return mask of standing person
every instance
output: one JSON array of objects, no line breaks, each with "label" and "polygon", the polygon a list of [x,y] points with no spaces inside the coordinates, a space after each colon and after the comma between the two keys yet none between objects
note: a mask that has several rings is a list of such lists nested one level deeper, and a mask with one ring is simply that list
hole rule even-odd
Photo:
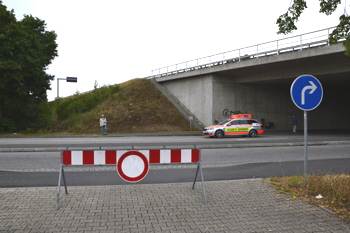
[{"label": "standing person", "polygon": [[296,129],[297,127],[298,121],[296,117],[297,116],[293,116],[292,122],[293,124],[293,132],[296,133]]},{"label": "standing person", "polygon": [[107,125],[107,121],[103,114],[102,113],[100,120],[100,126],[102,135],[106,135],[107,130],[107,126],[105,125]]}]

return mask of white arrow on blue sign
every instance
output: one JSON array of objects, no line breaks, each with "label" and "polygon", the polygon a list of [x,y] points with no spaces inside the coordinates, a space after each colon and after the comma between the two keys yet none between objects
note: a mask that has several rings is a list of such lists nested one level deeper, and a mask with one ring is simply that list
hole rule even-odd
[{"label": "white arrow on blue sign", "polygon": [[321,103],[323,96],[323,91],[322,86],[318,79],[311,75],[302,75],[295,79],[291,86],[290,93],[291,93],[291,97],[295,105],[299,108],[305,111],[309,111],[314,109]]}]

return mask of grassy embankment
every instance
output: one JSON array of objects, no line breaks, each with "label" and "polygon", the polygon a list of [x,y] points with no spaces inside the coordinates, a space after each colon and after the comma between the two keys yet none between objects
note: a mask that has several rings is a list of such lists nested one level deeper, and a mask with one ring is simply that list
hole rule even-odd
[{"label": "grassy embankment", "polygon": [[[338,214],[339,218],[346,221],[350,223],[350,174],[334,174],[318,175],[314,174],[307,177],[307,184],[305,185],[303,176],[298,176],[277,178],[273,178],[267,179],[271,184],[275,185],[276,190],[283,193],[290,193],[291,199],[299,199],[307,201],[311,204],[318,205],[331,210]],[[318,196],[320,198],[315,198]]]},{"label": "grassy embankment", "polygon": [[160,91],[153,86],[149,80],[137,78],[124,83],[112,86],[97,88],[89,93],[79,94],[70,97],[58,99],[48,103],[45,119],[49,122],[48,127],[37,132],[40,134],[100,134],[99,119],[101,114],[104,114],[107,119],[108,134],[125,133],[142,133],[165,132],[171,132],[190,131],[190,124],[161,93]]}]

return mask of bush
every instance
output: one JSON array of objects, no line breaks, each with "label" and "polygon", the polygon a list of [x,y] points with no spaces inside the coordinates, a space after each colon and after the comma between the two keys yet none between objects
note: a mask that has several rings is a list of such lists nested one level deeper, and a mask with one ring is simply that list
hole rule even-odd
[{"label": "bush", "polygon": [[0,121],[0,132],[14,132],[16,131],[16,127],[14,123],[14,122],[6,118],[1,118]]}]

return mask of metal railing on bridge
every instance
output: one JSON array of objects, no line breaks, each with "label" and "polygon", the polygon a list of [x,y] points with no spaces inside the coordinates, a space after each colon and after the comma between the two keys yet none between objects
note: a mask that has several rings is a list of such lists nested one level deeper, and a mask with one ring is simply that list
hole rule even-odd
[{"label": "metal railing on bridge", "polygon": [[331,32],[335,27],[324,29],[286,38],[242,48],[224,52],[216,54],[171,65],[152,70],[152,75],[146,78],[153,78],[166,76],[210,67],[231,63],[239,62],[251,59],[257,59],[263,57],[274,55],[278,55],[283,53],[295,51],[300,51],[305,49],[309,49],[313,47],[326,46],[330,44],[328,39]]}]

